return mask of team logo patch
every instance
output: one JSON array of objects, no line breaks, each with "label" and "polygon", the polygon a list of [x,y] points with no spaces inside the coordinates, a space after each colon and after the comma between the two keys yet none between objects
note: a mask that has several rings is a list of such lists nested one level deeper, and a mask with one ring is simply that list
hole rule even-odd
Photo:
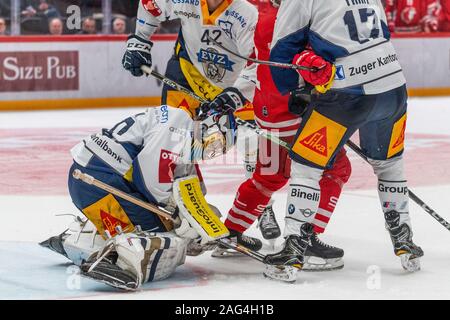
[{"label": "team logo patch", "polygon": [[142,3],[145,9],[150,12],[153,16],[157,17],[161,15],[162,13],[161,9],[158,6],[155,1],[156,0],[142,0]]},{"label": "team logo patch", "polygon": [[159,168],[159,182],[162,183],[172,183],[174,179],[173,180],[173,175],[175,168],[176,167],[175,162],[179,155],[166,150],[162,149],[160,153]]},{"label": "team logo patch", "polygon": [[197,54],[198,61],[202,63],[203,69],[206,76],[210,79],[216,82],[220,82],[224,77],[227,71],[233,71],[233,65],[236,63],[229,59],[227,55],[219,53],[219,51],[213,48],[205,49],[201,49]]},{"label": "team logo patch", "polygon": [[295,206],[293,204],[289,204],[288,209],[288,213],[292,215],[293,213],[294,215],[295,210]]},{"label": "team logo patch", "polygon": [[400,152],[404,149],[405,134],[407,118],[407,114],[405,112],[405,115],[396,122],[393,127],[388,153],[387,157],[390,158],[394,156]]},{"label": "team logo patch", "polygon": [[219,26],[230,39],[233,39],[232,30],[233,25],[231,22],[222,20],[218,20],[218,24]]},{"label": "team logo patch", "polygon": [[318,153],[323,156],[326,157],[328,156],[327,137],[327,129],[328,128],[324,127],[310,135],[304,139],[300,141],[301,144],[307,148]]},{"label": "team logo patch", "polygon": [[342,65],[339,65],[337,66],[336,67],[335,80],[344,80],[346,78],[344,68]]},{"label": "team logo patch", "polygon": [[300,209],[301,212],[303,216],[307,217],[307,218],[313,215],[314,213],[315,212],[308,208],[304,209]]},{"label": "team logo patch", "polygon": [[93,222],[100,234],[105,238],[105,231],[108,231],[111,236],[115,236],[117,233],[116,227],[120,226],[124,232],[129,232],[133,230],[134,226],[129,219],[127,215],[119,203],[112,194],[109,194],[93,204],[82,210],[83,212],[90,221]]},{"label": "team logo patch", "polygon": [[308,161],[321,166],[326,166],[326,165],[336,150],[347,130],[347,128],[315,111],[313,111],[301,133],[298,137],[291,150]]}]

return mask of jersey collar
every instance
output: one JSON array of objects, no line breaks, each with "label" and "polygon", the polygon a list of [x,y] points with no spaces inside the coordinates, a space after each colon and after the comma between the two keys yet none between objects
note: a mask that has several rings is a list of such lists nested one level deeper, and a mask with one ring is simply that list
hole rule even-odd
[{"label": "jersey collar", "polygon": [[201,0],[201,5],[203,20],[203,24],[206,25],[215,25],[216,19],[230,6],[233,1],[234,0],[225,0],[218,6],[214,12],[210,14],[207,2],[207,0]]}]

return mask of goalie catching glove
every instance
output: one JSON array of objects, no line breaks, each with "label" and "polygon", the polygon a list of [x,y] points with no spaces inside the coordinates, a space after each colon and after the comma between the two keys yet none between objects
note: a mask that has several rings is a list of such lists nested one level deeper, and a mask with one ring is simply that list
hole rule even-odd
[{"label": "goalie catching glove", "polygon": [[136,35],[129,35],[127,43],[127,49],[123,57],[122,62],[123,67],[127,70],[131,72],[132,75],[138,77],[144,74],[140,67],[145,66],[152,67],[152,62],[151,51],[153,44],[151,41],[142,38]]}]

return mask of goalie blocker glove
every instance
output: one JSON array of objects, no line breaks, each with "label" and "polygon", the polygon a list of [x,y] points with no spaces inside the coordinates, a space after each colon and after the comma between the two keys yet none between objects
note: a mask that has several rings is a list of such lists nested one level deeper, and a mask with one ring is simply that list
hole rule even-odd
[{"label": "goalie blocker glove", "polygon": [[145,66],[152,67],[152,62],[151,51],[153,44],[151,41],[142,38],[136,35],[129,35],[127,43],[127,49],[123,57],[122,62],[123,67],[127,70],[131,72],[132,75],[138,77],[144,74],[140,67]]}]

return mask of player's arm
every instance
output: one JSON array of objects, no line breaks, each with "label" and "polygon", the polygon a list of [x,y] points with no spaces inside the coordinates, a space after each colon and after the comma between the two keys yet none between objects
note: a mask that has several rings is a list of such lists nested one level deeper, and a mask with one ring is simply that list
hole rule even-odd
[{"label": "player's arm", "polygon": [[135,34],[129,35],[127,43],[127,48],[122,60],[122,64],[125,69],[131,72],[132,76],[142,76],[143,72],[141,66],[146,66],[151,67],[152,63],[151,50],[154,44],[149,40],[166,16],[165,12],[169,9],[165,1],[161,0],[140,0],[138,8]]},{"label": "player's arm", "polygon": [[[256,8],[248,20],[247,26],[239,32],[236,36],[237,42],[237,46],[239,53],[243,56],[247,57],[256,58],[255,48],[254,41],[256,26],[258,18],[258,13]],[[235,82],[233,87],[237,88],[248,101],[253,101],[254,94],[257,81],[257,64],[249,62],[243,70],[241,71],[239,76]]]},{"label": "player's arm", "polygon": [[[304,1],[292,0],[283,0],[278,11],[272,43],[270,59],[272,61],[287,63],[292,63],[295,55],[304,50],[308,44],[309,26],[313,1],[309,0]],[[285,94],[299,87],[299,82],[302,86],[303,82],[296,70],[271,67],[272,77],[280,93]]]},{"label": "player's arm", "polygon": [[[253,63],[249,63],[240,73],[232,87],[226,88],[208,105],[203,107],[203,109],[214,110],[220,113],[224,113],[231,110],[235,111],[245,106],[248,101],[253,101],[257,75],[256,74],[257,66]],[[251,10],[246,27],[242,29],[238,29],[234,35],[236,39],[236,44],[239,54],[243,56],[255,58],[254,49],[254,36],[257,20],[257,10],[251,6]]]},{"label": "player's arm", "polygon": [[283,1],[277,16],[273,41],[276,43],[271,52],[271,60],[277,61],[290,62],[304,68],[297,70],[301,79],[288,70],[280,70],[276,68],[271,68],[272,73],[275,83],[282,94],[295,89],[300,85],[302,86],[304,81],[315,86],[318,92],[324,93],[330,88],[333,82],[335,73],[335,69],[331,62],[327,61],[323,58],[315,53],[312,48],[305,47],[310,40],[311,42],[309,28],[313,1],[296,1],[289,0]]}]

